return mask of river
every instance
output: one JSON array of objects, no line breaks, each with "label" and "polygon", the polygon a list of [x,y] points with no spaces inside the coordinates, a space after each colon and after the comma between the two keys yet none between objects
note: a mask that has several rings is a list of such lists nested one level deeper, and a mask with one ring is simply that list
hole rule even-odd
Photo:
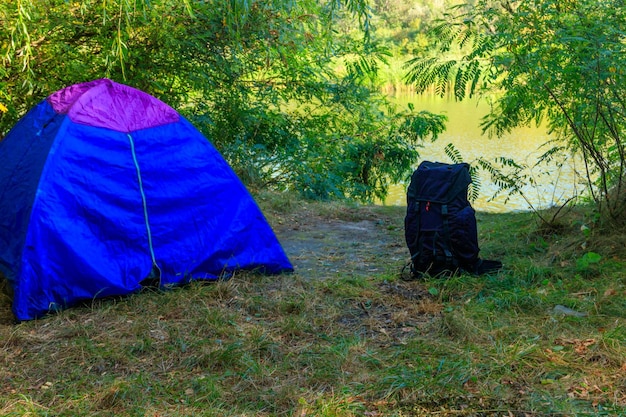
[{"label": "river", "polygon": [[[452,99],[411,94],[392,97],[392,101],[400,106],[406,106],[409,102],[413,104],[416,111],[423,110],[446,115],[448,119],[445,132],[433,143],[426,141],[424,148],[420,149],[420,160],[415,163],[425,160],[451,163],[443,149],[451,142],[460,152],[465,162],[471,163],[482,157],[493,163],[498,156],[505,156],[532,168],[526,172],[533,177],[535,185],[525,184],[523,190],[526,199],[518,195],[501,195],[494,199],[492,198],[497,189],[486,172],[481,172],[480,177],[481,183],[479,197],[472,204],[476,210],[488,212],[505,212],[531,210],[530,204],[537,209],[557,205],[578,194],[584,189],[576,175],[577,168],[574,158],[561,159],[550,164],[534,167],[539,157],[548,149],[539,147],[551,139],[545,128],[536,126],[519,128],[500,138],[489,138],[480,131],[480,120],[489,110],[488,104],[474,99],[459,102]],[[392,186],[384,205],[405,205],[407,184],[397,184]],[[563,162],[560,168],[558,162]]]}]

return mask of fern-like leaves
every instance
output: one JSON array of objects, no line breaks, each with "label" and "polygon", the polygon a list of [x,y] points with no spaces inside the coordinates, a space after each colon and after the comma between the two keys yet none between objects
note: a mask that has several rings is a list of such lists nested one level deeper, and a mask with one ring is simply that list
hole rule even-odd
[{"label": "fern-like leaves", "polygon": [[493,35],[484,30],[477,30],[478,26],[470,19],[456,19],[452,18],[448,20],[442,20],[431,29],[430,33],[435,43],[435,56],[429,56],[417,57],[408,61],[406,65],[408,69],[406,81],[414,86],[418,93],[422,93],[431,88],[441,97],[452,91],[456,99],[461,100],[467,95],[472,96],[485,84],[490,80],[490,74],[491,56],[496,47]]},{"label": "fern-like leaves", "polygon": [[[471,201],[475,201],[478,197],[480,192],[481,186],[481,181],[477,167],[470,165],[469,171],[472,182],[471,183],[468,190],[468,199]],[[456,164],[465,162],[464,161],[461,153],[452,143],[448,143],[444,149],[444,153],[449,157],[452,162]]]}]

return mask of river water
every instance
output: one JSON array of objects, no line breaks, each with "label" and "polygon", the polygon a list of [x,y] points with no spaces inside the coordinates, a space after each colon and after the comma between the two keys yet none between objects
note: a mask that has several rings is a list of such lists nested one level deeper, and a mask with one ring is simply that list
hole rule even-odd
[{"label": "river water", "polygon": [[[527,172],[532,178],[536,185],[525,184],[523,188],[524,198],[518,195],[501,195],[494,199],[494,194],[498,189],[485,171],[480,173],[481,186],[478,199],[471,203],[476,210],[488,212],[502,212],[531,210],[531,205],[537,209],[559,204],[578,194],[584,189],[576,175],[577,165],[574,158],[565,158],[547,165],[534,166],[540,157],[548,148],[541,146],[551,139],[545,128],[536,126],[519,128],[500,138],[491,138],[481,133],[480,120],[489,110],[488,103],[475,100],[456,101],[452,99],[411,94],[392,97],[392,101],[401,106],[406,106],[409,102],[413,104],[416,111],[424,110],[448,116],[447,129],[434,143],[427,141],[420,151],[420,159],[414,166],[425,160],[451,163],[443,149],[451,142],[460,152],[464,161],[471,164],[481,157],[491,162],[500,156],[511,158],[517,162],[531,167]],[[392,186],[384,205],[405,205],[407,184],[397,184]],[[562,167],[558,167],[560,162],[564,163]]]}]

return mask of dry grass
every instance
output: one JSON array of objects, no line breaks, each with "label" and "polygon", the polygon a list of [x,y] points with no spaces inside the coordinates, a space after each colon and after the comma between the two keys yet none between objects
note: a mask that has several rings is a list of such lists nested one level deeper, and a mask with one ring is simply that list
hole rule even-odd
[{"label": "dry grass", "polygon": [[[445,281],[405,282],[398,278],[403,262],[402,209],[300,203],[289,206],[268,195],[260,201],[297,266],[297,274],[274,277],[243,274],[224,282],[196,283],[166,292],[150,291],[120,299],[98,300],[37,321],[12,324],[8,297],[0,298],[0,416],[402,416],[423,415],[452,416],[531,416],[626,415],[626,284],[623,272],[624,252],[612,249],[600,238],[587,244],[603,256],[602,262],[584,268],[575,262],[585,253],[578,243],[569,247],[563,241],[580,241],[574,226],[562,229],[559,235],[542,234],[528,215],[481,215],[479,219],[483,256],[504,259],[507,270],[490,277],[457,277]],[[557,304],[588,314],[584,317],[561,315],[554,312]],[[310,236],[317,230],[325,231],[317,237]]]}]

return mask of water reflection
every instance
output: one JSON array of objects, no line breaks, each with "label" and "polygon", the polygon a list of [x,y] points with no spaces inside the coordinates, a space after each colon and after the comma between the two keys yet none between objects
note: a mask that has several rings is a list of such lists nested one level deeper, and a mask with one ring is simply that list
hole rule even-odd
[{"label": "water reflection", "polygon": [[[477,210],[491,212],[521,211],[530,209],[530,204],[536,208],[543,208],[564,202],[572,196],[581,193],[582,188],[576,175],[576,162],[574,158],[554,161],[548,165],[542,165],[532,168],[547,148],[539,148],[551,138],[543,127],[528,127],[520,128],[500,138],[489,138],[480,131],[480,120],[489,110],[488,104],[477,100],[457,101],[438,97],[413,95],[393,96],[393,100],[400,106],[405,106],[411,101],[417,110],[427,110],[431,112],[445,114],[448,118],[447,129],[434,143],[428,142],[420,152],[420,161],[416,161],[415,167],[423,160],[451,162],[443,149],[451,142],[460,152],[464,161],[471,163],[482,157],[492,162],[499,156],[504,156],[531,167],[530,174],[535,185],[527,184],[522,189],[528,201],[518,195],[512,196],[502,195],[492,200],[497,188],[486,173],[481,173],[481,185],[479,198],[472,204]],[[405,205],[407,184],[397,184],[392,187],[385,205]]]}]

